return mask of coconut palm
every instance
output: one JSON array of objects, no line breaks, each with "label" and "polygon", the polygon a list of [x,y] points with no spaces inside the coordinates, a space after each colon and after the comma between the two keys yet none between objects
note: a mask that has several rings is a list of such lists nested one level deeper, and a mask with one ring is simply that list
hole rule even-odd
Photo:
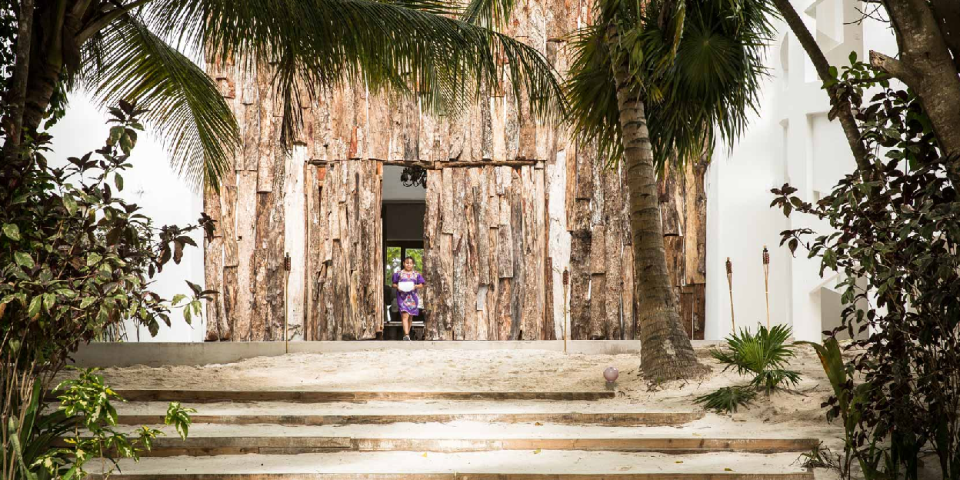
[{"label": "coconut palm", "polygon": [[16,63],[4,94],[4,176],[16,175],[17,149],[25,135],[39,128],[44,118],[61,105],[65,92],[82,87],[104,106],[114,105],[120,100],[134,100],[147,111],[144,120],[166,140],[174,165],[187,179],[217,181],[240,142],[237,123],[209,76],[181,51],[206,53],[208,62],[225,61],[230,57],[272,67],[276,95],[285,102],[282,132],[286,140],[298,126],[298,91],[314,92],[346,82],[363,82],[373,91],[385,89],[407,93],[413,85],[429,107],[439,108],[463,102],[480,91],[480,85],[498,83],[504,73],[514,89],[528,89],[535,113],[555,112],[562,94],[551,69],[536,50],[479,24],[497,18],[499,8],[480,2],[464,7],[438,0],[13,0],[9,7],[17,19]]},{"label": "coconut palm", "polygon": [[594,24],[578,32],[573,44],[575,52],[567,87],[569,110],[578,136],[584,141],[597,141],[601,155],[625,163],[630,204],[630,222],[638,288],[642,370],[649,379],[670,379],[696,375],[701,369],[682,325],[667,271],[657,192],[657,175],[667,161],[682,162],[709,153],[717,138],[728,143],[744,131],[749,113],[757,109],[759,81],[763,74],[762,50],[772,33],[770,9],[763,0],[650,0],[646,1],[596,0]]}]

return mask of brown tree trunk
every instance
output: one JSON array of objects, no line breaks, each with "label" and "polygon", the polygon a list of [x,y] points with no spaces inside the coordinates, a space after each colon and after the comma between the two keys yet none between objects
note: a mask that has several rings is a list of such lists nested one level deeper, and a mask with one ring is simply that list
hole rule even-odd
[{"label": "brown tree trunk", "polygon": [[30,66],[30,55],[32,44],[34,4],[33,0],[21,0],[21,6],[18,18],[18,41],[16,47],[16,54],[11,87],[7,99],[8,111],[3,126],[6,137],[3,153],[5,161],[9,163],[18,152],[22,137],[24,109],[27,92]]},{"label": "brown tree trunk", "polygon": [[941,31],[942,22],[934,14],[926,0],[883,1],[894,27],[900,52],[899,60],[871,51],[870,56],[871,64],[903,82],[916,92],[925,111],[929,117],[940,144],[946,154],[960,154],[960,80],[957,67]]},{"label": "brown tree trunk", "polygon": [[[616,62],[613,73],[616,84],[630,204],[630,224],[634,257],[634,276],[640,297],[639,313],[641,348],[641,367],[646,378],[664,380],[693,377],[702,374],[705,368],[698,363],[690,341],[682,325],[675,296],[668,276],[660,216],[656,173],[643,104],[637,92],[633,91],[629,82],[630,73],[626,64]],[[612,27],[609,39],[611,50],[616,51],[619,41],[616,29]]]},{"label": "brown tree trunk", "polygon": [[[830,66],[825,56],[801,18],[790,2],[790,0],[773,0],[773,2],[811,60],[821,80],[825,80],[830,78],[829,70]],[[842,105],[836,105],[842,100],[838,98],[837,85],[827,88],[831,105],[837,107],[837,117],[843,129],[857,165],[863,170],[868,170],[870,166],[866,150],[861,140],[861,133],[849,105],[845,99]]]}]

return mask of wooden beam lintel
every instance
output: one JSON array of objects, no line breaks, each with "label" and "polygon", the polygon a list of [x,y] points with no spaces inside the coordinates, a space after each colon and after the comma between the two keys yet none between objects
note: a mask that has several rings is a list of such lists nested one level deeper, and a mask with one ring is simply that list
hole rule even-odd
[{"label": "wooden beam lintel", "polygon": [[502,166],[511,167],[534,166],[544,163],[546,160],[520,158],[513,160],[507,160],[497,161],[493,160],[471,161],[409,161],[397,160],[363,159],[358,158],[347,160],[337,160],[331,161],[316,159],[312,159],[308,162],[313,165],[322,166],[354,160],[365,160],[377,162],[383,165],[391,165],[409,167],[417,167],[429,170],[440,170],[446,168],[479,168],[491,166]]}]

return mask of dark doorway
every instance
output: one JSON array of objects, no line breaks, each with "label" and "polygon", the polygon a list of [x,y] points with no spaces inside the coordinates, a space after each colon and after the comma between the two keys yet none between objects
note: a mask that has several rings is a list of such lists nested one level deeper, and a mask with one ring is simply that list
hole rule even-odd
[{"label": "dark doorway", "polygon": [[[426,211],[425,189],[418,185],[405,186],[401,180],[402,167],[386,166],[383,173],[383,202],[381,211],[382,219],[384,300],[386,313],[383,338],[386,340],[402,338],[402,328],[399,314],[396,310],[394,300],[396,293],[392,287],[392,275],[401,269],[403,259],[409,256],[414,259],[416,271],[423,272],[424,234],[424,219]],[[422,339],[426,310],[421,310],[420,315],[414,319],[411,335],[414,339]]]}]

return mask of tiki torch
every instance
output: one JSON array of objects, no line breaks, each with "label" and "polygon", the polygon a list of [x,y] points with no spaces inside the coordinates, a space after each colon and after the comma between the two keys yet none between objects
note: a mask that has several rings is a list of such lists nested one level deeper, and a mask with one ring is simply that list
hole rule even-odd
[{"label": "tiki torch", "polygon": [[732,290],[732,263],[729,256],[726,261],[726,269],[728,281],[730,299],[731,315],[731,321],[733,329],[733,333],[736,332],[734,312],[734,308]]},{"label": "tiki torch", "polygon": [[565,268],[562,273],[563,293],[564,304],[563,321],[562,328],[563,326],[564,355],[567,353],[567,344],[568,330],[567,326],[569,309],[568,304],[568,292],[570,276],[569,274],[569,270]]},{"label": "tiki torch", "polygon": [[288,322],[288,289],[289,277],[292,266],[291,258],[289,254],[285,252],[284,261],[284,272],[285,280],[283,289],[284,301],[284,315],[283,313],[284,329],[283,336],[285,344],[285,353],[289,353]]},{"label": "tiki torch", "polygon": [[769,252],[766,246],[764,244],[762,255],[763,267],[764,271],[765,289],[766,306],[767,322],[767,327],[769,331],[770,325],[769,295],[769,267],[770,259]]}]

